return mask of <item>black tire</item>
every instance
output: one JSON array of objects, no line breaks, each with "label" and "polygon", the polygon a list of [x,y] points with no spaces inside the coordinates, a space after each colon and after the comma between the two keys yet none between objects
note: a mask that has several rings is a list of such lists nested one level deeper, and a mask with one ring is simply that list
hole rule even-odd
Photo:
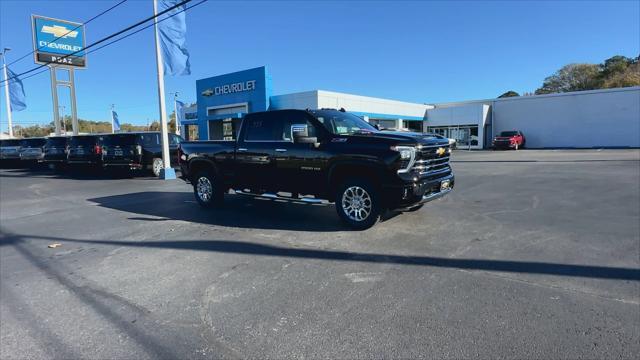
[{"label": "black tire", "polygon": [[[380,191],[368,181],[364,179],[354,178],[350,178],[338,186],[335,203],[337,212],[342,221],[351,228],[358,230],[364,230],[369,228],[376,224],[380,218],[382,210],[380,202]],[[350,202],[349,197],[357,202],[356,203]],[[352,208],[355,204],[356,208]]]},{"label": "black tire", "polygon": [[424,205],[425,204],[420,204],[407,210],[405,211],[408,212],[414,212],[420,210]]},{"label": "black tire", "polygon": [[194,195],[199,205],[205,208],[212,208],[220,206],[223,202],[224,194],[219,182],[210,170],[201,170],[193,177],[192,182],[194,191]]}]

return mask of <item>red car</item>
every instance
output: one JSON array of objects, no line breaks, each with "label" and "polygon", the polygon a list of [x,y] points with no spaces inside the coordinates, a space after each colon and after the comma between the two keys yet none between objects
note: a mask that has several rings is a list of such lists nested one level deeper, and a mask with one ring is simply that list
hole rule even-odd
[{"label": "red car", "polygon": [[510,149],[521,149],[525,147],[526,141],[524,134],[520,131],[503,131],[497,136],[493,139],[492,143],[492,147],[495,149],[503,148]]}]

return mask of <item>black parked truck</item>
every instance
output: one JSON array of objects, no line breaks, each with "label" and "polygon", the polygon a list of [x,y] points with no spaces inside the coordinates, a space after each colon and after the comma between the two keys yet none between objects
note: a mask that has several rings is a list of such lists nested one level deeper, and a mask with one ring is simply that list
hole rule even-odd
[{"label": "black parked truck", "polygon": [[[162,157],[161,136],[160,132],[131,132],[129,133],[120,133],[103,135],[101,141],[101,158],[103,167],[127,169],[128,170],[150,170],[158,177],[163,166]],[[177,146],[183,140],[180,136],[173,134],[169,134],[169,147],[172,166],[177,166]]]},{"label": "black parked truck", "polygon": [[196,199],[202,207],[211,207],[221,204],[224,194],[231,189],[233,193],[311,203],[322,202],[335,202],[338,214],[345,223],[356,229],[365,229],[374,225],[384,210],[416,211],[425,203],[448,194],[454,186],[454,176],[449,165],[450,150],[448,140],[439,136],[406,132],[398,133],[378,130],[362,119],[343,110],[323,109],[319,110],[282,110],[254,113],[245,116],[235,136],[236,141],[202,141],[181,143],[179,149],[181,177],[192,184]]},{"label": "black parked truck", "polygon": [[44,153],[43,148],[46,142],[46,138],[26,138],[21,141],[20,146],[20,160],[24,165],[31,164],[31,165],[36,164],[42,161],[44,157]]},{"label": "black parked truck", "polygon": [[98,166],[102,166],[102,141],[103,135],[76,135],[69,137],[67,143],[67,165],[73,165]]},{"label": "black parked truck", "polygon": [[51,136],[47,138],[43,148],[44,155],[42,161],[46,164],[51,168],[60,167],[66,165],[67,151],[67,144],[68,136]]}]

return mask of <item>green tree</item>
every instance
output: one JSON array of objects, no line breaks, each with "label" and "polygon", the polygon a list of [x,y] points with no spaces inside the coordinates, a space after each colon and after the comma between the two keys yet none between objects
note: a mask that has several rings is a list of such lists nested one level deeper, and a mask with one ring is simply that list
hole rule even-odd
[{"label": "green tree", "polygon": [[499,98],[516,97],[521,96],[516,92],[511,90],[509,91],[508,91],[497,97]]},{"label": "green tree", "polygon": [[588,90],[599,88],[599,66],[594,64],[570,64],[564,66],[554,74],[548,77],[544,81],[543,86],[535,91],[535,95],[543,94],[564,92]]},{"label": "green tree", "polygon": [[633,63],[633,59],[625,57],[626,56],[616,55],[604,61],[600,66],[601,72],[600,71],[601,78],[605,79],[610,77],[616,74],[620,74],[625,72],[628,66],[629,66]]},{"label": "green tree", "polygon": [[640,63],[636,62],[630,64],[621,72],[617,72],[609,76],[603,80],[602,88],[614,88],[636,86],[640,86]]}]

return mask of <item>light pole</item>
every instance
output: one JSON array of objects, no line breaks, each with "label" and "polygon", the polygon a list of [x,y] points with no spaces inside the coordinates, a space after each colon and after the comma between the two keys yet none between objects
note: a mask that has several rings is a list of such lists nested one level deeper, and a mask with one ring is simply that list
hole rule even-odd
[{"label": "light pole", "polygon": [[178,119],[177,106],[177,100],[179,92],[173,92],[175,93],[170,93],[174,95],[174,106],[175,126],[175,133],[176,135],[180,135],[181,131],[181,126]]},{"label": "light pole", "polygon": [[8,128],[8,133],[10,138],[13,138],[13,134],[12,115],[10,100],[9,89],[9,84],[7,67],[6,60],[6,53],[12,49],[9,48],[4,48],[2,52],[3,66],[3,70],[5,82],[5,97],[7,110]]},{"label": "light pole", "polygon": [[64,105],[60,105],[59,107],[58,105],[59,111],[61,108],[61,115],[62,117],[63,129],[66,136],[67,131],[66,124],[65,111],[65,107]]}]

